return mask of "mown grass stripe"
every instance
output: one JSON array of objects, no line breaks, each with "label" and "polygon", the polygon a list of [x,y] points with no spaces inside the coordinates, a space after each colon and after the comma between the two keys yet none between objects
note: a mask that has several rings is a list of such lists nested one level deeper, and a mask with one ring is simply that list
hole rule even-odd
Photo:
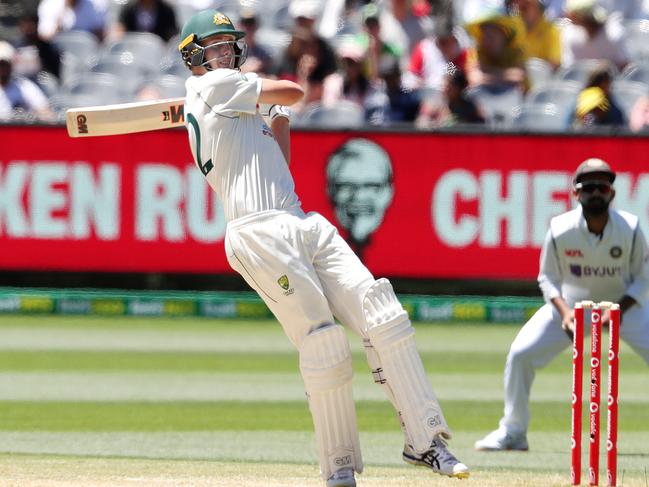
[{"label": "mown grass stripe", "polygon": [[[193,371],[238,372],[296,372],[298,368],[298,355],[295,351],[277,352],[263,351],[173,352],[108,351],[12,351],[0,351],[0,371],[35,371],[39,370],[56,371]],[[477,374],[502,373],[506,356],[501,351],[484,351],[482,352],[421,352],[421,358],[428,372],[436,374],[449,373],[464,373]],[[636,372],[647,373],[647,367],[643,360],[635,353],[626,353],[621,360],[621,374]],[[557,372],[570,375],[571,365],[569,353],[565,352],[558,357],[542,372]],[[354,369],[358,373],[365,373],[369,370],[364,353],[359,351],[353,354]]]},{"label": "mown grass stripe", "polygon": [[[233,372],[121,370],[103,371],[42,371],[0,372],[0,401],[204,401],[269,401],[302,400],[304,396],[303,382],[297,370],[290,372]],[[501,372],[474,374],[447,372],[442,374],[436,373],[429,376],[438,397],[443,400],[501,400],[503,396]],[[536,377],[532,400],[557,401],[565,400],[569,395],[571,378],[565,374],[544,372]],[[648,379],[646,373],[626,373],[620,388],[620,397],[623,404],[634,402],[649,403],[649,389],[646,385]],[[356,373],[354,380],[354,397],[359,400],[385,400],[384,390],[373,383],[370,373]],[[602,390],[602,401],[606,401],[606,391]]]},{"label": "mown grass stripe", "polygon": [[[262,402],[240,401],[203,402],[51,402],[1,401],[0,406],[0,431],[175,431],[266,430],[310,431],[313,426],[305,401]],[[481,401],[477,406],[475,401],[443,400],[442,404],[447,419],[452,428],[461,431],[472,431],[488,429],[496,426],[502,414],[502,401]],[[531,404],[531,431],[567,431],[569,423],[569,406],[567,402],[537,401]],[[359,428],[365,431],[393,431],[397,426],[394,411],[387,402],[367,401],[357,401],[357,409]],[[619,431],[646,431],[649,424],[649,411],[645,404],[632,403],[620,408]]]}]

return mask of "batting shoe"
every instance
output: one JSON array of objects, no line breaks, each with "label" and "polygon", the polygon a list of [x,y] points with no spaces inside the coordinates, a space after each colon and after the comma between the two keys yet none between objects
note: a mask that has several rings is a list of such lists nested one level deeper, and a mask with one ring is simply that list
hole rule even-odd
[{"label": "batting shoe", "polygon": [[509,450],[526,451],[529,449],[527,439],[525,434],[514,434],[507,432],[504,428],[500,428],[486,435],[483,439],[476,441],[474,446],[477,451],[505,451]]},{"label": "batting shoe", "polygon": [[403,460],[406,462],[414,465],[427,467],[433,470],[433,472],[450,477],[462,479],[468,478],[470,473],[469,468],[458,460],[447,448],[446,442],[438,436],[432,441],[430,449],[425,453],[421,455],[417,454],[409,444],[404,445]]},{"label": "batting shoe", "polygon": [[356,487],[356,483],[353,468],[343,468],[338,470],[327,480],[326,487]]}]

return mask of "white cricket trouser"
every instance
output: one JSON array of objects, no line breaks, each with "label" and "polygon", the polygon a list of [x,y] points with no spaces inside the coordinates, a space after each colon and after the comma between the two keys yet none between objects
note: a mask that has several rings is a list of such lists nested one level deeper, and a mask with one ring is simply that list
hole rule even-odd
[{"label": "white cricket trouser", "polygon": [[334,322],[333,314],[346,326],[362,337],[367,337],[363,327],[365,321],[362,309],[362,300],[367,290],[376,280],[329,221],[315,212],[305,214],[299,207],[294,209],[266,211],[238,219],[228,224],[225,243],[227,257],[230,264],[262,298],[278,320],[292,343],[299,349],[302,341],[309,333],[324,324]]},{"label": "white cricket trouser", "polygon": [[[529,397],[536,369],[544,367],[563,350],[573,344],[561,326],[561,317],[552,304],[546,304],[538,310],[519,332],[512,344],[506,362],[504,377],[505,400],[504,415],[500,422],[500,426],[512,434],[527,433],[529,421]],[[619,336],[632,347],[649,365],[649,303],[643,306],[635,305],[624,314]],[[585,336],[589,336],[589,326],[584,331]],[[584,349],[590,350],[587,342]],[[587,309],[586,318],[590,317]],[[566,373],[570,373],[567,366]],[[568,390],[565,397],[569,397]]]}]

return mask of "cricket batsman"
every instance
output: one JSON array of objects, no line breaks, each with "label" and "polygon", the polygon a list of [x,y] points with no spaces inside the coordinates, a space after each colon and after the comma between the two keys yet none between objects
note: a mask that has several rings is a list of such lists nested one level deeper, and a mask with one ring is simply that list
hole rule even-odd
[{"label": "cricket batsman", "polygon": [[[619,302],[622,315],[620,335],[649,365],[649,252],[637,216],[610,208],[615,192],[613,185],[616,175],[609,165],[601,159],[591,158],[579,165],[573,179],[573,193],[580,206],[552,219],[542,248],[538,281],[546,302],[521,329],[511,346],[506,362],[504,377],[505,401],[504,413],[499,428],[475,443],[475,449],[485,451],[528,450],[527,432],[529,420],[529,397],[536,369],[543,367],[572,343],[574,328],[574,304],[583,300]],[[609,314],[607,309],[602,316],[602,325],[608,326]]]},{"label": "cricket batsman", "polygon": [[300,86],[290,81],[265,79],[239,70],[246,58],[245,34],[235,28],[227,16],[215,10],[205,10],[194,15],[183,27],[179,50],[192,75],[186,82],[185,114],[191,150],[196,164],[220,199],[228,222],[225,243],[228,262],[264,300],[299,353],[299,365],[313,419],[321,472],[327,487],[351,487],[356,485],[355,473],[363,470],[352,390],[352,357],[344,328],[334,322],[334,317],[364,339],[368,359],[375,381],[381,385],[397,410],[405,437],[404,460],[447,476],[467,478],[470,470],[450,453],[444,441],[452,435],[427,378],[415,346],[413,326],[387,279],[375,280],[331,224],[319,214],[302,210],[288,165],[290,158],[289,106],[297,102],[304,96]]}]

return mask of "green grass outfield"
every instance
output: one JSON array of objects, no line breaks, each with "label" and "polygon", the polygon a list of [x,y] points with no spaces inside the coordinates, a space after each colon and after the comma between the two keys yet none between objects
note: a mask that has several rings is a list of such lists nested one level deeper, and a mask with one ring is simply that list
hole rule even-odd
[{"label": "green grass outfield", "polygon": [[[320,486],[312,427],[297,366],[297,355],[276,323],[194,319],[1,316],[0,321],[0,485],[106,485]],[[451,448],[473,471],[467,486],[569,485],[569,444],[571,361],[568,350],[537,375],[531,405],[530,452],[484,453],[472,451],[473,442],[495,427],[502,412],[502,371],[507,350],[519,327],[507,325],[417,324],[417,342],[426,368],[454,433]],[[406,465],[400,460],[401,436],[391,407],[371,379],[359,339],[350,336],[354,355],[355,393],[362,448],[366,466],[358,486],[398,486],[459,485],[456,480],[434,476],[427,471]],[[649,486],[649,368],[624,344],[621,354],[618,485]],[[603,443],[600,482],[605,485]],[[584,434],[584,465],[587,465],[587,442]],[[603,438],[607,420],[602,414]]]}]

